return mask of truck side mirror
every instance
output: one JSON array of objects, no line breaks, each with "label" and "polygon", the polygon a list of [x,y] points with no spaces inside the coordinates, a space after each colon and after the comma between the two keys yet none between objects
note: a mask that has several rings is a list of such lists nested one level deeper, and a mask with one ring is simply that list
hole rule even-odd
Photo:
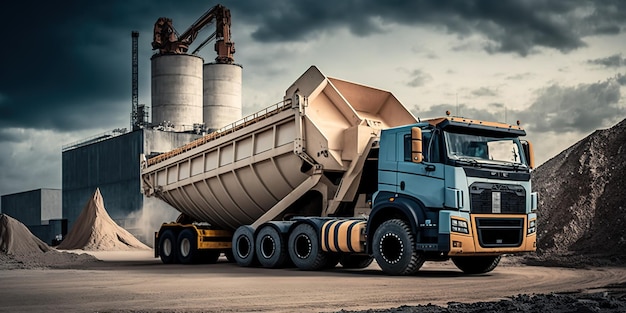
[{"label": "truck side mirror", "polygon": [[422,146],[422,133],[421,128],[417,127],[412,127],[411,132],[411,159],[413,163],[420,163],[423,161]]},{"label": "truck side mirror", "polygon": [[522,140],[521,142],[524,154],[530,168],[534,170],[534,153],[533,146],[531,142],[526,140]]}]

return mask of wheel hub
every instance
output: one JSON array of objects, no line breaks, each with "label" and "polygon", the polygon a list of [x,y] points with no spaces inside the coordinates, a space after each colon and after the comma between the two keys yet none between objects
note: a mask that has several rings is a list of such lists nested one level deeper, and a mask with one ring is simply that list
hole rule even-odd
[{"label": "wheel hub", "polygon": [[401,259],[404,252],[404,248],[403,243],[400,237],[393,233],[385,233],[380,240],[380,254],[387,263],[392,264],[398,263]]}]

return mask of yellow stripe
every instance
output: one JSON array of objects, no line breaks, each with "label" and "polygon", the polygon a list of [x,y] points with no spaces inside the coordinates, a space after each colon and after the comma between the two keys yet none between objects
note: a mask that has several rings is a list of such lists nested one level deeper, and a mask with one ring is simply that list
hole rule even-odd
[{"label": "yellow stripe", "polygon": [[232,243],[230,242],[199,242],[198,245],[198,249],[228,249],[232,248]]},{"label": "yellow stripe", "polygon": [[361,244],[361,234],[363,229],[365,228],[366,224],[364,221],[360,221],[362,222],[358,222],[352,230],[351,243],[352,247],[355,251],[356,252],[364,252],[363,246]]},{"label": "yellow stripe", "polygon": [[331,222],[328,222],[324,223],[321,230],[320,239],[321,244],[322,248],[322,251],[328,252],[328,247],[327,249],[328,244],[326,236],[326,230],[328,227],[330,223]]},{"label": "yellow stripe", "polygon": [[329,227],[330,227],[328,235],[328,240],[329,250],[335,252],[337,252],[338,248],[335,244],[335,231],[338,226],[340,222],[341,221],[333,221]]},{"label": "yellow stripe", "polygon": [[198,229],[198,233],[199,231],[201,236],[216,237],[232,237],[233,233],[229,231],[223,230],[214,230],[202,229]]},{"label": "yellow stripe", "polygon": [[345,221],[339,223],[338,241],[339,247],[337,252],[350,252],[348,244],[348,236],[349,238],[348,230],[349,226],[353,224],[353,222],[351,221]]}]

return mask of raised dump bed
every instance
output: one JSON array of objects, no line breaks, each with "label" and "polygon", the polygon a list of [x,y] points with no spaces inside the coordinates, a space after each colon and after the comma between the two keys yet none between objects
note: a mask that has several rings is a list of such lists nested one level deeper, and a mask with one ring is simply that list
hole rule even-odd
[{"label": "raised dump bed", "polygon": [[[175,150],[148,160],[142,170],[143,192],[148,196],[158,197],[195,221],[206,222],[223,229],[233,230],[240,226],[277,218],[286,213],[287,208],[308,191],[317,187],[323,176],[319,174],[332,172],[340,176],[350,169],[350,165],[364,150],[372,137],[377,137],[380,129],[415,123],[413,115],[389,92],[325,76],[313,65],[286,91],[284,101]],[[324,215],[322,211],[313,214]]]}]

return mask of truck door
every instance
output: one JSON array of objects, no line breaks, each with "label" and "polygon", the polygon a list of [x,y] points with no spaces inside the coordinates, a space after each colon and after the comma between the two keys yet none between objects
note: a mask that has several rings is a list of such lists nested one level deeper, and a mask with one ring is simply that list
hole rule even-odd
[{"label": "truck door", "polygon": [[432,136],[433,132],[429,130],[422,130],[423,146],[423,162],[419,163],[415,163],[411,161],[411,134],[397,134],[398,176],[398,188],[397,192],[403,194],[417,198],[427,207],[434,208],[440,208],[444,201],[444,167],[440,160],[439,143],[436,136]]}]

